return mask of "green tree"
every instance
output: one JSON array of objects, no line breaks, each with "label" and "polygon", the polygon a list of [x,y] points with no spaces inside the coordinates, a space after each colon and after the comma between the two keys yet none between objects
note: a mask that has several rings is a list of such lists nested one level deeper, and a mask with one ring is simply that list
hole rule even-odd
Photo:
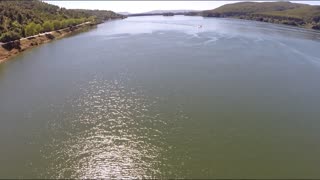
[{"label": "green tree", "polygon": [[23,23],[23,15],[22,15],[19,13],[17,17],[19,23]]},{"label": "green tree", "polygon": [[77,24],[77,25],[82,23],[81,19],[75,19],[75,24]]},{"label": "green tree", "polygon": [[14,21],[13,23],[12,21],[12,26],[15,28],[20,28],[21,26],[21,25],[18,21]]},{"label": "green tree", "polygon": [[21,38],[21,35],[15,32],[9,31],[10,32],[3,33],[0,37],[0,42],[7,42],[17,40]]},{"label": "green tree", "polygon": [[80,23],[84,23],[85,22],[85,18],[80,18]]},{"label": "green tree", "polygon": [[61,21],[61,28],[64,28],[68,27],[67,20],[65,20],[65,19]]},{"label": "green tree", "polygon": [[36,24],[33,22],[29,23],[25,28],[25,36],[31,36],[36,34],[37,32],[36,28]]},{"label": "green tree", "polygon": [[59,30],[61,27],[61,22],[57,20],[54,20],[53,23],[54,30]]},{"label": "green tree", "polygon": [[76,19],[71,19],[71,25],[73,26],[77,25]]},{"label": "green tree", "polygon": [[11,25],[13,27],[11,29],[15,32],[21,35],[22,33],[22,29],[23,29],[21,24],[17,21],[13,21]]},{"label": "green tree", "polygon": [[95,22],[97,17],[95,16],[89,16],[91,17],[87,18],[87,21],[94,22]]},{"label": "green tree", "polygon": [[75,20],[73,19],[67,19],[67,23],[68,27],[70,27],[75,25]]},{"label": "green tree", "polygon": [[36,34],[37,34],[43,31],[43,26],[42,28],[41,24],[36,24],[35,29],[36,30]]},{"label": "green tree", "polygon": [[54,29],[53,23],[49,21],[45,21],[42,26],[43,27],[43,31],[46,32],[53,31]]},{"label": "green tree", "polygon": [[[88,18],[92,21],[97,22],[101,22],[106,19],[113,18],[121,18],[122,16],[115,13],[111,11],[101,10],[77,10],[62,8],[44,2],[40,0],[18,0],[12,1],[0,0],[0,36],[7,32],[15,32],[23,36],[29,35],[33,35],[39,32],[39,26],[35,27],[31,22],[43,26],[43,31],[58,29],[76,25],[85,22]],[[47,24],[45,26],[44,22],[47,21],[51,22],[52,24],[55,19],[55,26]]]}]

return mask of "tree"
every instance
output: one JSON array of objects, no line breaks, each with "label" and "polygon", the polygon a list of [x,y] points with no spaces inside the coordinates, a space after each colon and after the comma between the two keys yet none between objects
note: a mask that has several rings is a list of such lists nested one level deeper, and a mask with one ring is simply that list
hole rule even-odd
[{"label": "tree", "polygon": [[81,19],[75,19],[75,22],[77,25],[83,23],[83,19],[79,18]]},{"label": "tree", "polygon": [[37,33],[36,28],[36,24],[33,22],[29,23],[25,28],[25,36],[31,36],[36,34]]},{"label": "tree", "polygon": [[52,22],[48,21],[45,21],[42,26],[43,27],[43,31],[46,32],[53,31],[54,30],[54,26]]},{"label": "tree", "polygon": [[[27,35],[33,35],[39,32],[44,31],[50,31],[73,26],[81,23],[85,20],[91,16],[92,21],[96,19],[96,23],[108,18],[120,18],[121,16],[111,11],[99,10],[77,10],[61,8],[44,2],[41,0],[17,0],[13,1],[5,0],[0,0],[0,36],[7,32],[15,32],[25,37]],[[40,26],[33,26],[35,24],[39,24],[43,27],[41,31]],[[56,23],[53,26],[53,21]],[[32,21],[34,24],[31,24]],[[46,23],[46,21],[50,21]]]},{"label": "tree", "polygon": [[76,19],[70,19],[71,21],[71,25],[73,26],[77,25]]},{"label": "tree", "polygon": [[12,22],[11,26],[13,27],[11,29],[15,32],[21,35],[22,33],[22,29],[23,29],[21,24],[17,21],[13,21],[15,22]]},{"label": "tree", "polygon": [[23,23],[23,15],[22,15],[19,13],[17,18],[19,23],[21,23],[19,24]]},{"label": "tree", "polygon": [[91,22],[95,22],[97,17],[95,16],[90,16],[87,20]]},{"label": "tree", "polygon": [[67,23],[68,27],[70,27],[74,25],[75,25],[75,20],[73,19],[67,19]]},{"label": "tree", "polygon": [[10,32],[3,33],[0,37],[0,41],[3,42],[7,42],[17,40],[21,38],[20,34],[19,34],[15,32],[9,31]]},{"label": "tree", "polygon": [[84,23],[85,22],[85,18],[80,18],[80,23]]},{"label": "tree", "polygon": [[13,23],[12,21],[12,26],[15,28],[20,28],[21,26],[19,22],[18,21],[14,21]]},{"label": "tree", "polygon": [[35,28],[36,32],[35,33],[37,34],[41,32],[42,32],[43,28],[42,28],[41,24],[36,24]]},{"label": "tree", "polygon": [[64,28],[68,27],[67,20],[65,20],[65,19],[61,21],[61,28]]},{"label": "tree", "polygon": [[59,30],[61,27],[61,22],[57,20],[54,20],[53,23],[54,30]]}]

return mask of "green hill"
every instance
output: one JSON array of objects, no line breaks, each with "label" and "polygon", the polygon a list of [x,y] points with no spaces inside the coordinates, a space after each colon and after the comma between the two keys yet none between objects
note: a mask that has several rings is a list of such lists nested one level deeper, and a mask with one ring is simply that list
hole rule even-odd
[{"label": "green hill", "polygon": [[109,19],[122,18],[123,16],[115,13],[111,11],[101,10],[84,10],[74,9],[76,10],[67,9],[36,0],[27,0],[6,1],[0,0],[0,41],[5,42],[36,34],[43,32],[55,30],[72,26],[82,23],[86,21],[93,21],[96,23],[102,22]]},{"label": "green hill", "polygon": [[260,21],[274,23],[284,24],[303,27],[315,29],[320,29],[320,6],[313,6],[305,4],[301,4],[288,2],[239,2],[241,3],[227,4],[215,9],[203,11],[197,14],[206,17],[228,17],[244,19]]}]

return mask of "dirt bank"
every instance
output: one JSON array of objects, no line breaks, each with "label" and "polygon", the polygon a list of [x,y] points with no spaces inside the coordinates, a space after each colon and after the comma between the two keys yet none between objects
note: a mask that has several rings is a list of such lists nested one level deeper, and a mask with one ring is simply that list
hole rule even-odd
[{"label": "dirt bank", "polygon": [[57,39],[59,39],[68,35],[70,35],[77,32],[80,32],[93,26],[94,26],[94,24],[88,23],[83,23],[83,24],[72,27],[59,30],[40,34],[38,35],[32,36],[18,40],[7,43],[4,43],[0,45],[0,64],[4,62],[14,56],[26,50],[51,41]]}]

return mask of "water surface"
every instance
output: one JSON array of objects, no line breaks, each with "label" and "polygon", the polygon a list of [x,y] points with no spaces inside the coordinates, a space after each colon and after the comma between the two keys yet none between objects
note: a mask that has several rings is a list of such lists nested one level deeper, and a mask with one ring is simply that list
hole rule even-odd
[{"label": "water surface", "polygon": [[127,178],[314,178],[320,178],[320,121],[320,34],[313,31],[278,25],[240,20],[177,16],[172,17],[152,16],[150,17],[134,17],[105,23],[90,31],[46,44],[25,52],[0,66],[0,175],[4,178]]}]

